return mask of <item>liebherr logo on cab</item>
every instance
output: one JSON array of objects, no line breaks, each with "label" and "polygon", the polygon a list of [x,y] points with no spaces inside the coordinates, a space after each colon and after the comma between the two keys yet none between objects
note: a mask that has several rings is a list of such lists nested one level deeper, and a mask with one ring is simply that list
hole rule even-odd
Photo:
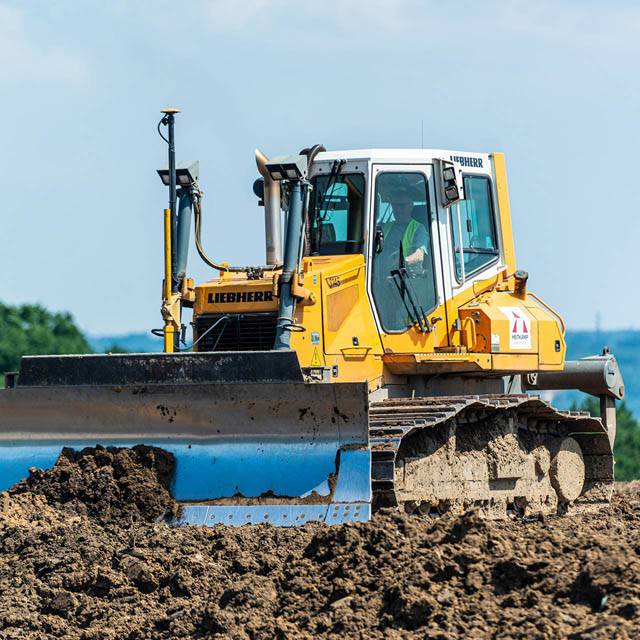
[{"label": "liebherr logo on cab", "polygon": [[208,293],[208,303],[213,304],[238,303],[247,302],[269,302],[273,301],[273,291],[230,291],[226,292]]},{"label": "liebherr logo on cab", "polygon": [[457,162],[464,167],[468,167],[483,168],[483,162],[481,158],[476,158],[465,156],[451,155],[450,160],[454,162]]}]

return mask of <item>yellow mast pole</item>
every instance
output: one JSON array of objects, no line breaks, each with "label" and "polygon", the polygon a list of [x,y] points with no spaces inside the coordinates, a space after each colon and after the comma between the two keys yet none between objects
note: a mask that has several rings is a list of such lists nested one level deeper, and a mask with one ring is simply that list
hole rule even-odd
[{"label": "yellow mast pole", "polygon": [[[167,208],[164,211],[164,263],[165,269],[163,287],[163,296],[165,304],[169,304],[172,296],[172,273],[171,250],[171,232],[172,218],[171,209]],[[174,350],[174,337],[175,329],[173,323],[170,318],[166,317],[164,327],[164,351],[171,354]]]}]

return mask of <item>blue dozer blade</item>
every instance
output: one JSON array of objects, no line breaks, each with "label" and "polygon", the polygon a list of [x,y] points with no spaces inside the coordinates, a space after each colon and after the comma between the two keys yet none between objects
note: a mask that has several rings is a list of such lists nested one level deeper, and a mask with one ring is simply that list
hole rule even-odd
[{"label": "blue dozer blade", "polygon": [[[369,449],[337,449],[329,443],[315,444],[234,444],[202,443],[193,444],[159,440],[84,440],[69,442],[0,443],[0,490],[4,491],[27,476],[31,467],[46,469],[53,467],[64,446],[79,450],[99,444],[106,447],[131,447],[142,444],[159,447],[173,454],[176,462],[171,492],[183,507],[181,517],[175,524],[224,525],[238,526],[246,524],[267,523],[279,526],[293,526],[309,522],[324,522],[331,524],[369,520],[371,515],[371,457]],[[234,500],[227,504],[214,504],[220,498]]]},{"label": "blue dozer blade", "polygon": [[368,437],[367,385],[345,384],[263,383],[250,384],[175,384],[24,387],[0,391],[0,491],[28,476],[29,467],[51,468],[65,446],[76,450],[95,445],[126,447],[143,444],[160,447],[172,453],[177,460],[171,493],[184,506],[179,524],[238,525],[266,522],[287,527],[312,521],[334,524],[371,518],[371,456]]}]

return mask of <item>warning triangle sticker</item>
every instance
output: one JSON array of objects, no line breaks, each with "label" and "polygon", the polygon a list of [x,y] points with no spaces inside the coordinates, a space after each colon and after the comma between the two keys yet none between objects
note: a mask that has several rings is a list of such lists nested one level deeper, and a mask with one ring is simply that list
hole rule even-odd
[{"label": "warning triangle sticker", "polygon": [[322,366],[321,360],[319,354],[317,346],[316,348],[315,346],[311,362],[311,366]]}]

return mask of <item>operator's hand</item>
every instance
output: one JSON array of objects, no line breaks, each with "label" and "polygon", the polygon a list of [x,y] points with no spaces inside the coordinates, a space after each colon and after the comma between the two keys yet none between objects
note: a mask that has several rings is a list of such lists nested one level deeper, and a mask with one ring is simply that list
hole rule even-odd
[{"label": "operator's hand", "polygon": [[419,248],[411,254],[405,258],[405,262],[409,265],[421,264],[425,256],[425,251],[421,248]]}]

